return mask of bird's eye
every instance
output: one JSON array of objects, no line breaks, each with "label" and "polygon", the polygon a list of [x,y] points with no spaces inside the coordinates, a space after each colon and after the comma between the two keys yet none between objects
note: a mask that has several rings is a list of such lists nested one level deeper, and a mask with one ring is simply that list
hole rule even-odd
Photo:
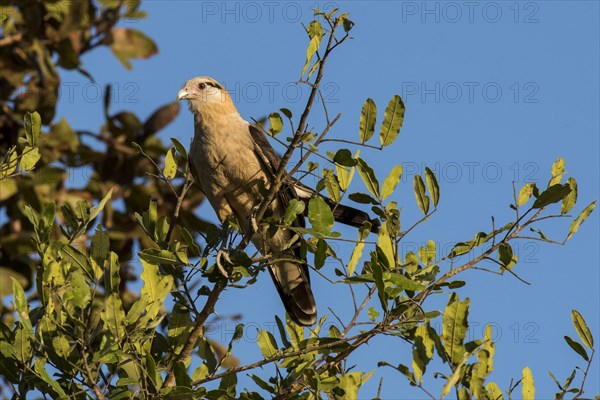
[{"label": "bird's eye", "polygon": [[200,90],[204,90],[206,87],[206,83],[202,82],[198,84],[198,87]]}]

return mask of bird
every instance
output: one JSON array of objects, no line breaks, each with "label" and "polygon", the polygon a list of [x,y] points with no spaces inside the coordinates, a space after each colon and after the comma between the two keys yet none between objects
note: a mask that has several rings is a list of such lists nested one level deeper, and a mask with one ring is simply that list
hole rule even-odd
[{"label": "bird", "polygon": [[[205,75],[188,80],[176,96],[178,101],[187,100],[189,108],[194,117],[194,136],[191,143],[188,157],[190,170],[195,181],[205,195],[221,223],[233,218],[244,233],[254,227],[252,218],[263,198],[264,189],[269,187],[280,164],[281,158],[270,144],[262,130],[242,118],[225,87],[214,79]],[[254,232],[251,241],[263,255],[271,255],[273,260],[268,269],[287,313],[292,321],[301,326],[311,326],[317,322],[317,307],[310,283],[309,268],[298,246],[288,246],[295,234],[290,229],[280,228],[270,237]],[[317,192],[299,181],[287,177],[267,211],[276,220],[282,218],[290,201],[295,198],[307,203]],[[357,209],[339,204],[322,196],[333,210],[336,221],[355,227],[361,227],[365,221],[370,221],[372,232],[378,232],[379,219],[371,219],[367,213]],[[305,227],[304,215],[299,213],[291,226]]]}]

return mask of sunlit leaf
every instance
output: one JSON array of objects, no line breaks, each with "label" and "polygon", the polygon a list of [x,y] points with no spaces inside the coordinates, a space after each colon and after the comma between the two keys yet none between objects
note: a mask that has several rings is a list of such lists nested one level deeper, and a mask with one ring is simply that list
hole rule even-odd
[{"label": "sunlit leaf", "polygon": [[117,28],[112,28],[111,33],[112,41],[110,47],[113,53],[117,58],[127,69],[131,69],[130,59],[135,58],[147,58],[158,53],[158,49],[154,41],[138,30],[127,28],[119,27]]},{"label": "sunlit leaf", "polygon": [[320,196],[316,196],[309,201],[308,212],[308,218],[314,230],[322,234],[328,234],[333,226],[334,220],[334,215],[329,206]]},{"label": "sunlit leaf", "polygon": [[357,168],[361,177],[367,188],[371,194],[378,198],[380,197],[379,190],[379,183],[373,170],[364,160],[358,158]]},{"label": "sunlit leaf", "polygon": [[365,102],[362,108],[360,117],[359,126],[359,136],[362,143],[366,142],[373,136],[375,127],[376,119],[376,115],[377,111],[375,102],[369,97]]},{"label": "sunlit leaf", "polygon": [[164,164],[163,173],[166,179],[170,180],[174,178],[176,174],[177,170],[177,163],[174,156],[175,152],[174,148],[172,148],[168,150],[165,157]]},{"label": "sunlit leaf", "polygon": [[303,213],[305,209],[305,204],[303,201],[295,199],[291,199],[286,210],[284,217],[284,225],[291,225],[298,215]]},{"label": "sunlit leaf", "polygon": [[593,211],[596,205],[597,200],[595,200],[585,208],[572,223],[569,229],[569,232],[565,240],[566,241],[570,239],[579,229],[579,228],[585,221]]},{"label": "sunlit leaf", "polygon": [[535,392],[534,381],[532,373],[530,369],[527,367],[522,370],[523,377],[522,375],[522,400],[535,400]]},{"label": "sunlit leaf", "polygon": [[427,167],[425,169],[425,177],[426,181],[432,200],[434,207],[437,207],[439,200],[440,195],[438,183],[434,173]]},{"label": "sunlit leaf", "polygon": [[356,266],[358,265],[358,262],[362,256],[364,247],[364,241],[369,234],[371,226],[369,222],[362,226],[364,227],[359,228],[358,233],[358,237],[357,242],[353,250],[347,267],[348,269],[348,275],[350,276],[354,274]]},{"label": "sunlit leaf", "polygon": [[38,112],[29,113],[31,112],[26,112],[24,118],[24,124],[27,142],[28,142],[29,146],[37,146],[41,132],[41,118]]},{"label": "sunlit leaf", "polygon": [[565,168],[565,160],[559,157],[553,164],[552,167],[551,174],[552,172],[552,177],[549,182],[548,187],[550,187],[557,184],[560,184]]},{"label": "sunlit leaf", "polygon": [[23,171],[28,171],[33,169],[39,160],[41,156],[39,152],[38,148],[34,148],[26,146],[23,151],[22,156],[20,160],[20,169]]},{"label": "sunlit leaf", "polygon": [[401,165],[397,165],[393,167],[393,168],[385,179],[383,183],[381,196],[383,201],[384,200],[393,193],[396,187],[400,180],[402,174],[402,170],[403,170]]},{"label": "sunlit leaf", "polygon": [[577,183],[575,179],[570,177],[567,182],[571,190],[569,194],[563,199],[561,209],[561,214],[567,214],[574,206],[576,204],[578,192]]},{"label": "sunlit leaf", "polygon": [[526,183],[520,190],[518,195],[517,204],[519,206],[521,206],[528,202],[528,201],[533,193],[536,186],[535,183]]},{"label": "sunlit leaf", "polygon": [[466,336],[468,329],[467,319],[469,310],[470,301],[467,297],[462,303],[456,293],[452,293],[443,315],[443,322],[442,339],[444,347],[452,362],[456,365],[461,359],[465,352],[465,348],[463,342]]},{"label": "sunlit leaf", "polygon": [[430,200],[425,191],[425,185],[420,175],[414,175],[414,191],[417,204],[422,212],[426,215],[428,213],[430,204]]},{"label": "sunlit leaf", "polygon": [[275,136],[277,135],[282,131],[283,127],[283,121],[280,114],[276,112],[269,114],[268,118],[270,126],[268,131],[271,136]]},{"label": "sunlit leaf", "polygon": [[588,348],[593,349],[594,343],[593,337],[589,328],[587,324],[581,314],[576,310],[572,310],[572,313],[571,313],[574,326],[581,340]]},{"label": "sunlit leaf", "polygon": [[258,334],[258,339],[257,337],[258,344],[262,354],[266,358],[271,357],[278,353],[278,348],[275,339],[271,333],[265,330],[261,330]]},{"label": "sunlit leaf", "polygon": [[400,96],[396,95],[389,102],[384,114],[384,118],[380,132],[380,140],[382,146],[389,146],[396,138],[400,130],[404,119],[405,107]]}]

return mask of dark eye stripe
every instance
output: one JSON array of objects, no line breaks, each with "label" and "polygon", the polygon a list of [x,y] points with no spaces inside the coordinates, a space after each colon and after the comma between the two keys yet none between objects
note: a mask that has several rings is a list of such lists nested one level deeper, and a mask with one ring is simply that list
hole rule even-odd
[{"label": "dark eye stripe", "polygon": [[218,89],[222,89],[222,87],[218,84],[211,82],[203,82],[210,86]]}]

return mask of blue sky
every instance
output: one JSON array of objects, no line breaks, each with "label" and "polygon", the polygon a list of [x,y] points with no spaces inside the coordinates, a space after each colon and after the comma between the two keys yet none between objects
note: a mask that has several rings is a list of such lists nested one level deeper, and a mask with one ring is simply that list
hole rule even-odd
[{"label": "blue sky", "polygon": [[[457,241],[470,239],[477,231],[490,230],[492,214],[499,225],[511,220],[512,181],[518,188],[532,180],[545,187],[552,162],[559,156],[566,159],[567,175],[579,180],[579,199],[574,214],[599,196],[599,69],[599,2],[588,1],[488,2],[427,2],[353,1],[340,4],[356,24],[352,39],[332,55],[324,79],[324,92],[329,114],[344,114],[332,134],[342,139],[357,140],[359,110],[368,96],[377,102],[380,122],[388,100],[395,94],[401,94],[407,107],[403,129],[395,143],[383,152],[364,150],[360,152],[382,178],[397,164],[403,164],[405,175],[392,199],[401,204],[404,228],[421,217],[412,192],[413,174],[423,172],[425,164],[436,172],[442,189],[437,213],[409,237],[404,249],[413,250],[431,238],[443,249]],[[143,7],[150,16],[141,22],[126,22],[124,26],[142,30],[156,41],[161,53],[149,60],[135,61],[133,71],[127,71],[103,48],[85,57],[84,62],[101,87],[110,81],[117,90],[113,110],[132,110],[144,118],[160,105],[173,100],[184,82],[193,76],[208,75],[227,85],[241,114],[249,121],[286,106],[299,116],[309,91],[304,86],[299,94],[294,83],[300,77],[307,41],[300,22],[309,23],[314,6],[330,9],[336,2],[243,2],[147,1]],[[579,309],[600,343],[600,290],[599,223],[596,211],[565,247],[524,241],[514,246],[521,259],[515,271],[532,285],[528,286],[507,275],[502,277],[475,271],[463,275],[469,284],[458,291],[461,298],[471,297],[472,338],[481,338],[485,324],[494,326],[497,350],[492,378],[504,390],[526,365],[533,370],[538,398],[553,398],[555,387],[547,373],[549,369],[562,381],[581,360],[564,342],[563,335],[576,336],[570,321],[570,310]],[[242,311],[248,334],[233,349],[245,364],[261,357],[254,340],[256,329],[268,329],[275,313],[281,315],[282,307],[267,275],[247,291],[227,290],[217,311],[224,316]],[[77,74],[66,74],[64,81],[74,85],[73,97],[62,96],[58,111],[78,129],[97,129],[101,124],[101,99],[95,100],[94,87]],[[399,341],[376,340],[351,359],[365,369],[374,369],[378,360],[410,364],[410,348]],[[380,377],[384,377],[382,398],[422,398],[424,394],[406,384],[403,377],[389,369],[380,369],[360,393],[362,397],[374,397]],[[313,273],[313,285],[321,316],[331,307],[347,318],[350,304],[340,304],[346,293]],[[187,145],[192,135],[192,117],[184,106],[179,118],[160,135],[165,141],[174,136]],[[561,241],[568,228],[568,221],[552,220],[540,226],[547,235]],[[588,396],[600,393],[598,357],[587,379]],[[215,326],[213,337],[228,342],[236,324],[226,322]],[[318,129],[325,125],[318,106],[310,124]],[[429,374],[429,387],[439,395],[440,384]],[[355,238],[355,230],[336,226],[346,237]],[[443,296],[429,305],[441,309],[448,298]],[[240,373],[241,387],[254,387],[251,381]],[[214,220],[214,215],[208,204],[200,211]],[[339,254],[348,256],[351,247],[339,245]],[[365,191],[357,177],[351,189]]]}]

